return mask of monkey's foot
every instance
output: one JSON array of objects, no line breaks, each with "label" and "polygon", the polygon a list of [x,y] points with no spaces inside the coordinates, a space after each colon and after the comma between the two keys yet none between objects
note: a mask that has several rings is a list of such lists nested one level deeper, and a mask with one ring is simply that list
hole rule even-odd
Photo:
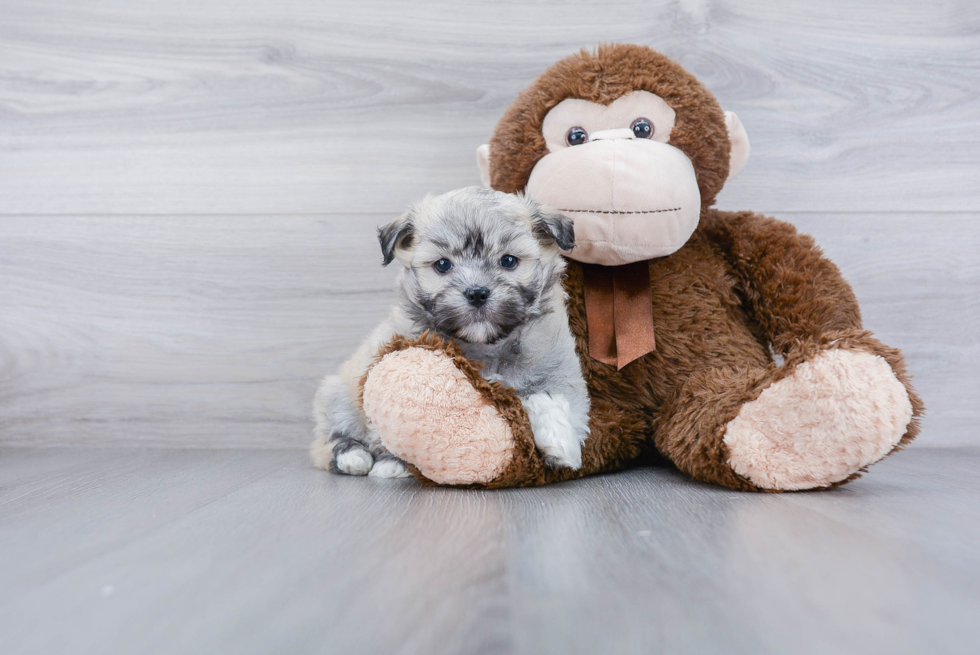
[{"label": "monkey's foot", "polygon": [[378,432],[386,449],[409,464],[423,481],[449,485],[511,486],[522,483],[521,478],[528,472],[526,450],[535,450],[529,424],[518,397],[510,390],[481,378],[477,368],[467,361],[453,344],[434,337],[424,336],[415,342],[397,338],[368,373],[363,382],[363,405],[365,413]]},{"label": "monkey's foot", "polygon": [[867,352],[834,349],[824,351],[795,367],[791,374],[771,384],[754,400],[742,406],[737,416],[727,424],[724,439],[732,470],[760,488],[771,490],[796,490],[826,487],[845,480],[863,468],[879,460],[893,450],[905,434],[914,413],[908,392],[884,357]]}]

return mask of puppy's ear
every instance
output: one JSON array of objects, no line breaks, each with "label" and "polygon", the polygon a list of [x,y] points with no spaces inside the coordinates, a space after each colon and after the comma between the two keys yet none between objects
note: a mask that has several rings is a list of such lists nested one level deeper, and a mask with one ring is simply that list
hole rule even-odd
[{"label": "puppy's ear", "polygon": [[403,255],[413,247],[415,239],[415,226],[411,209],[391,223],[378,229],[378,237],[383,256],[383,266],[390,264],[396,256]]},{"label": "puppy's ear", "polygon": [[535,236],[544,243],[556,243],[561,250],[568,251],[573,250],[575,243],[573,221],[555,210],[535,203],[532,213],[532,229]]}]

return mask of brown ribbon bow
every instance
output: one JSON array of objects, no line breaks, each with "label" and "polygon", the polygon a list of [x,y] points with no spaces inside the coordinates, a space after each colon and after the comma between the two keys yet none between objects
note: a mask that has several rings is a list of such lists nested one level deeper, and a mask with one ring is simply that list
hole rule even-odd
[{"label": "brown ribbon bow", "polygon": [[631,362],[655,349],[652,298],[648,261],[642,261],[621,266],[610,267],[584,263],[585,300],[589,341],[589,356],[604,363],[614,365],[620,370]]}]

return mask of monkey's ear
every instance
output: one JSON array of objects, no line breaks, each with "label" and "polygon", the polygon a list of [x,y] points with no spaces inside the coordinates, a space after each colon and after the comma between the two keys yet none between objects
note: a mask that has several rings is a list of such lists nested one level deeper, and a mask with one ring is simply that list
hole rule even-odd
[{"label": "monkey's ear", "polygon": [[413,221],[413,214],[410,210],[389,224],[378,229],[378,237],[383,256],[383,266],[390,264],[396,256],[408,266],[408,260],[404,257],[414,244],[415,234],[415,227]]},{"label": "monkey's ear", "polygon": [[730,111],[725,111],[725,122],[731,144],[731,149],[729,173],[727,180],[730,180],[743,170],[749,158],[750,152],[750,144],[746,131],[735,113]]},{"label": "monkey's ear", "polygon": [[532,231],[539,240],[546,243],[556,243],[561,250],[569,251],[574,248],[575,242],[573,221],[555,210],[537,204],[532,214]]},{"label": "monkey's ear", "polygon": [[491,188],[490,175],[490,151],[489,144],[483,144],[477,148],[477,163],[480,170],[480,175],[481,185],[485,188]]}]

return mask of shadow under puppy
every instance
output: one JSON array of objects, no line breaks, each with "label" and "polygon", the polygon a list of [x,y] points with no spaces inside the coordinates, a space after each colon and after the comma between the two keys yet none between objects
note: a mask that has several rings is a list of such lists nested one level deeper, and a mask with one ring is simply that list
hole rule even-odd
[{"label": "shadow under puppy", "polygon": [[588,435],[589,397],[566,312],[566,296],[560,280],[566,267],[560,252],[574,247],[573,222],[527,198],[477,187],[468,187],[422,200],[394,222],[378,230],[385,266],[396,259],[404,265],[397,280],[398,298],[388,318],[376,327],[336,375],[327,376],[321,383],[314,402],[315,438],[310,450],[314,465],[339,473],[385,477],[409,476],[404,463],[386,450],[356,402],[359,382],[378,350],[396,335],[414,338],[429,330],[457,342],[469,359],[483,363],[482,376],[516,390],[528,415],[536,445],[551,466],[581,467],[581,448]]}]

